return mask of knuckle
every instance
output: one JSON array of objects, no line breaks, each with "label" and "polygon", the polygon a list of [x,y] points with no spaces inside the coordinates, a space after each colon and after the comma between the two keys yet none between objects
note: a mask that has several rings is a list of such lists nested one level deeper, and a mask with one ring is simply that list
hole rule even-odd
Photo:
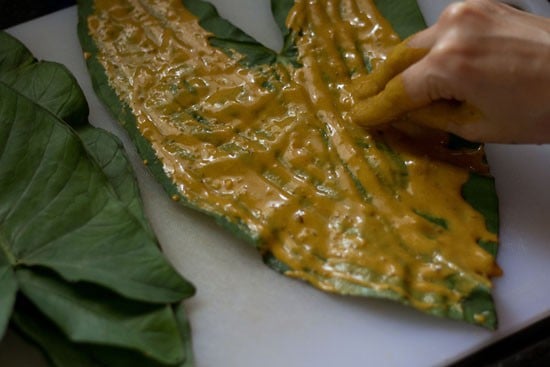
[{"label": "knuckle", "polygon": [[433,50],[432,61],[434,67],[449,75],[452,75],[456,78],[468,78],[472,73],[474,69],[474,61],[478,51],[475,43],[467,42],[460,38],[450,38],[435,46]]},{"label": "knuckle", "polygon": [[487,0],[468,0],[464,2],[451,3],[441,14],[440,21],[448,25],[460,25],[462,26],[466,23],[472,24],[476,22],[486,21],[490,7],[493,5]]},{"label": "knuckle", "polygon": [[446,24],[454,24],[463,20],[469,11],[469,4],[462,2],[457,3],[453,3],[448,6],[441,14],[440,21]]}]

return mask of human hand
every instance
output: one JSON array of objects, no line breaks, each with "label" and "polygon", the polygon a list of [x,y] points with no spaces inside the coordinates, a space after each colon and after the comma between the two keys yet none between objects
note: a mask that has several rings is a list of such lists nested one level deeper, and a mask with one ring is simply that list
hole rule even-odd
[{"label": "human hand", "polygon": [[435,25],[410,37],[397,46],[384,64],[367,76],[355,80],[353,88],[356,101],[352,111],[352,120],[361,125],[370,126],[393,121],[397,119],[407,119],[449,131],[470,140],[482,142],[517,143],[550,143],[550,18],[539,17],[491,0],[466,0],[465,2],[451,4],[443,13]]}]

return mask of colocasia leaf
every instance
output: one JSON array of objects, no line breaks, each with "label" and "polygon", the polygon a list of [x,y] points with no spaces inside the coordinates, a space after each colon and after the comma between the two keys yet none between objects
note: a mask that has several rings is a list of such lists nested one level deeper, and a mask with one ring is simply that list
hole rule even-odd
[{"label": "colocasia leaf", "polygon": [[15,301],[17,290],[17,284],[14,272],[13,271],[13,263],[11,263],[2,238],[0,236],[0,315],[0,338],[2,338],[5,332],[12,310]]},{"label": "colocasia leaf", "polygon": [[184,359],[184,350],[176,319],[169,305],[161,307],[144,303],[139,303],[118,297],[93,286],[68,284],[54,277],[28,270],[20,270],[17,274],[17,280],[24,295],[33,302],[39,310],[56,324],[67,335],[74,341],[82,343],[105,345],[137,350],[153,359],[169,365],[176,364]]},{"label": "colocasia leaf", "polygon": [[[119,141],[107,132],[94,128],[87,123],[88,106],[75,79],[61,64],[36,61],[25,47],[3,31],[0,36],[0,189],[0,334],[4,333],[10,315],[15,311],[14,324],[40,346],[55,366],[67,366],[76,360],[87,361],[93,365],[104,365],[96,354],[94,345],[108,346],[115,352],[141,355],[142,362],[133,365],[179,365],[190,359],[189,335],[181,333],[180,317],[171,308],[194,293],[194,287],[177,273],[163,256],[143,211],[136,180]],[[73,352],[64,354],[69,347]]]},{"label": "colocasia leaf", "polygon": [[352,82],[378,68],[401,39],[426,27],[415,0],[307,1],[272,0],[272,11],[285,43],[279,53],[269,49],[226,20],[206,1],[83,0],[79,2],[79,35],[96,92],[128,131],[143,158],[170,195],[182,203],[211,215],[220,223],[256,246],[269,266],[289,276],[302,279],[323,290],[340,294],[389,298],[431,314],[457,319],[495,329],[496,317],[490,293],[492,277],[501,273],[495,261],[498,238],[498,208],[493,181],[484,158],[483,147],[466,142],[457,144],[457,138],[401,120],[375,130],[365,130],[352,123],[349,113],[358,94]]}]

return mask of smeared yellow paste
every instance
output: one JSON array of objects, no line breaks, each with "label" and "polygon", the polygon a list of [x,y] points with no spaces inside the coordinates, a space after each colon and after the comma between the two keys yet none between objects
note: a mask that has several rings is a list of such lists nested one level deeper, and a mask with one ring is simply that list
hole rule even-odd
[{"label": "smeared yellow paste", "polygon": [[[200,27],[197,19],[182,6],[179,0],[131,0],[125,1],[95,0],[95,15],[88,18],[90,32],[99,49],[98,57],[119,97],[131,107],[142,135],[150,141],[167,174],[191,204],[246,226],[257,239],[262,252],[269,252],[289,267],[288,275],[306,280],[323,290],[362,294],[368,288],[397,296],[419,308],[444,307],[456,304],[478,284],[490,286],[488,277],[496,273],[495,260],[477,244],[477,240],[496,241],[496,235],[487,231],[484,218],[461,199],[461,188],[468,178],[470,169],[485,169],[481,161],[482,152],[464,153],[449,152],[445,147],[446,135],[409,126],[366,131],[351,122],[349,115],[354,102],[351,81],[368,74],[367,57],[372,68],[378,67],[399,39],[369,0],[315,1],[297,1],[287,20],[289,28],[302,35],[297,39],[300,67],[279,63],[251,68],[242,67],[237,54],[230,56],[208,44],[210,34]],[[444,219],[444,225],[427,220],[427,216]]]}]

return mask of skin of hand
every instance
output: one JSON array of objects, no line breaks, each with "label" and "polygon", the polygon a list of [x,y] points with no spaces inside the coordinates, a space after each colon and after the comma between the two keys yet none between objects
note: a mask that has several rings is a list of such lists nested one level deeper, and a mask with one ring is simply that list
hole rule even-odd
[{"label": "skin of hand", "polygon": [[397,46],[383,65],[367,76],[356,80],[351,88],[357,101],[351,112],[352,120],[361,125],[370,126],[401,119],[409,120],[445,130],[472,141],[502,143],[550,143],[550,18],[539,17],[492,0],[468,0],[448,6],[435,25],[410,37]]}]

